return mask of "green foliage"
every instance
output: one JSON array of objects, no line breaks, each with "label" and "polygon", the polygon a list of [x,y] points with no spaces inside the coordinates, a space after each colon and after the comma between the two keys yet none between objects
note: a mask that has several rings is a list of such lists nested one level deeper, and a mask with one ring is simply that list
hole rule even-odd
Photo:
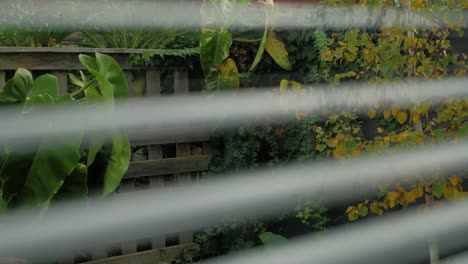
[{"label": "green foliage", "polygon": [[112,30],[110,31],[87,31],[83,32],[84,39],[78,43],[80,46],[98,48],[117,48],[140,49],[164,49],[169,47],[180,37],[187,33],[184,31],[171,30],[159,31],[141,31],[143,30],[136,31]]},{"label": "green foliage", "polygon": [[302,223],[307,225],[313,227],[314,230],[321,231],[325,230],[328,226],[330,220],[327,215],[328,209],[320,205],[320,203],[315,201],[306,200],[302,199],[304,200],[299,202],[296,208],[296,216]]},{"label": "green foliage", "polygon": [[280,244],[287,242],[287,239],[284,237],[280,235],[270,232],[264,232],[260,234],[259,233],[259,237],[263,244],[263,245],[268,246]]},{"label": "green foliage", "polygon": [[70,34],[70,32],[63,32],[41,31],[36,32],[26,31],[18,31],[0,30],[0,47],[2,46],[9,47],[7,46],[18,47],[56,47],[66,36]]},{"label": "green foliage", "polygon": [[[120,131],[114,130],[110,143],[103,141],[104,137],[91,136],[90,156],[94,156],[85,164],[86,159],[80,150],[84,131],[78,130],[68,137],[53,132],[59,125],[53,120],[49,120],[47,125],[50,130],[50,135],[44,136],[27,151],[19,149],[17,145],[11,144],[0,146],[0,204],[2,209],[20,207],[47,208],[51,201],[73,198],[86,197],[88,188],[88,176],[99,177],[89,171],[89,165],[95,163],[95,158],[98,154],[103,158],[105,169],[103,173],[104,181],[103,194],[107,195],[115,190],[128,167],[130,158],[130,146],[126,134]],[[74,81],[82,86],[76,93],[59,96],[57,78],[49,74],[42,75],[34,80],[30,72],[24,69],[19,69],[12,78],[4,85],[4,90],[0,95],[0,105],[16,105],[22,107],[22,112],[17,114],[24,116],[34,116],[36,109],[45,105],[75,105],[80,103],[73,97],[79,96],[81,92],[85,92],[89,100],[85,103],[90,105],[99,100],[105,100],[110,103],[109,108],[113,105],[114,98],[118,97],[127,98],[127,82],[122,71],[116,62],[109,56],[96,53],[96,58],[80,55],[80,59],[89,70],[95,79],[88,81],[83,74],[81,83],[75,76]]]},{"label": "green foliage", "polygon": [[169,57],[178,57],[184,59],[191,56],[196,56],[200,54],[200,49],[197,47],[193,48],[170,49],[150,50],[146,51],[141,54],[131,54],[130,59],[130,63],[134,65],[144,64],[147,65],[161,65],[153,60],[155,56],[156,56],[162,59]]},{"label": "green foliage", "polygon": [[[265,27],[262,36],[258,41],[244,38],[240,32],[230,28],[232,20],[241,14],[241,10],[249,8],[250,0],[221,0],[219,1],[204,1],[201,12],[202,14],[202,31],[200,41],[200,61],[207,83],[205,87],[205,91],[217,91],[224,89],[218,85],[226,85],[225,89],[229,88],[230,90],[239,88],[240,84],[239,77],[245,74],[249,74],[254,70],[261,60],[265,49],[279,66],[287,70],[291,70],[288,54],[282,41],[277,38],[275,34],[271,29],[270,20],[274,10],[274,6],[272,2],[262,2],[265,13]],[[229,58],[234,41],[253,43],[260,42],[258,49],[254,57],[251,65],[247,73],[231,74],[239,72],[238,66],[233,58]],[[232,35],[236,35],[235,39]],[[225,67],[228,63],[229,67]]]}]

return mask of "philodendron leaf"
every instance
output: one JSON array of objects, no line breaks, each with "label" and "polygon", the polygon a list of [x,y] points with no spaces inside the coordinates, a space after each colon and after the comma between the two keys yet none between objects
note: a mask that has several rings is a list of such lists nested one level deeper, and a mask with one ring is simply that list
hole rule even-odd
[{"label": "philodendron leaf", "polygon": [[[12,201],[13,197],[14,199],[22,189],[32,165],[36,155],[36,151],[38,147],[38,144],[34,145],[29,145],[30,151],[28,152],[17,150],[11,146],[6,146],[6,157],[1,171],[0,172],[0,178],[3,183],[3,200],[8,203]],[[46,94],[39,94],[29,100],[25,105],[25,115],[30,115],[34,114],[34,108],[39,105],[46,105],[54,103],[54,99],[50,96]],[[21,116],[17,117],[21,119]]]},{"label": "philodendron leaf", "polygon": [[265,45],[267,41],[268,29],[268,15],[267,17],[267,21],[266,21],[263,35],[259,48],[252,64],[249,70],[249,72],[253,71],[257,65],[260,61],[263,55],[265,49]]},{"label": "philodendron leaf", "polygon": [[269,31],[267,38],[267,40],[265,46],[266,50],[268,53],[279,66],[284,69],[289,71],[293,69],[292,68],[289,60],[288,53],[283,42],[276,38],[276,36],[274,32],[273,31]]},{"label": "philodendron leaf", "polygon": [[67,177],[59,190],[56,194],[53,199],[56,200],[72,199],[77,198],[86,198],[88,193],[87,178],[87,166],[78,162],[71,174]]},{"label": "philodendron leaf", "polygon": [[264,232],[259,235],[259,237],[260,239],[264,245],[270,245],[287,242],[287,239],[284,237],[280,235],[272,233],[273,232]]},{"label": "philodendron leaf", "polygon": [[106,79],[112,86],[114,93],[115,98],[121,97],[128,98],[128,84],[124,73],[119,65],[113,58],[108,55],[96,53],[96,61],[99,68],[99,73],[103,75]]},{"label": "philodendron leaf", "polygon": [[110,102],[114,102],[114,97],[124,97],[128,95],[128,85],[124,74],[115,60],[109,56],[97,53],[97,60],[89,56],[81,54],[79,57],[80,62],[84,65],[89,72],[94,76],[98,83],[98,86],[104,100]]},{"label": "philodendron leaf", "polygon": [[209,74],[207,78],[205,90],[209,91],[213,90],[217,92],[222,91],[236,90],[240,87],[239,74],[235,63],[232,59],[228,58],[218,67],[218,71],[213,72]]},{"label": "philodendron leaf", "polygon": [[[105,100],[113,103],[115,98],[126,98],[128,95],[128,84],[124,74],[117,62],[111,57],[107,55],[96,53],[96,59],[85,55],[80,55],[79,60],[95,78],[98,82],[98,87],[92,85],[88,88],[85,91],[86,98],[90,101]],[[87,165],[90,166],[94,161],[97,154],[102,148],[104,144],[104,136],[94,135],[90,137],[89,153],[88,151]],[[97,89],[101,90],[101,95],[97,90]]]},{"label": "philodendron leaf", "polygon": [[230,32],[225,29],[218,30],[211,28],[203,28],[201,32],[200,43],[200,56],[201,66],[206,76],[211,72],[213,68],[220,64],[228,57],[230,52],[230,48],[232,44],[232,37]]},{"label": "philodendron leaf", "polygon": [[58,88],[58,81],[56,77],[50,74],[46,74],[39,77],[35,80],[33,84],[32,93],[31,97],[34,97],[38,95],[42,95],[46,94],[55,99],[57,98],[59,93]]},{"label": "philodendron leaf", "polygon": [[129,166],[131,155],[131,147],[127,135],[123,133],[116,132],[112,138],[112,142],[111,149],[108,155],[106,167],[104,175],[103,195],[107,195],[115,191],[118,186],[119,186],[121,181]]},{"label": "philodendron leaf", "polygon": [[[68,175],[74,170],[76,165],[80,159],[80,149],[83,133],[78,130],[72,137],[68,136],[63,136],[59,134],[53,135],[43,139],[32,162],[30,169],[28,173],[23,187],[16,198],[15,206],[24,207],[36,207],[48,202],[57,192],[60,188]],[[60,104],[65,103],[73,103],[74,101],[70,95],[65,95],[58,98],[56,103]],[[51,120],[51,131],[54,127],[53,120]]]},{"label": "philodendron leaf", "polygon": [[[89,145],[86,165],[89,166],[93,163],[96,157],[96,156],[101,149],[104,144],[105,138],[104,136],[97,134],[90,136],[89,141]],[[92,103],[96,101],[102,100],[102,96],[97,92],[96,86],[92,85],[90,87],[85,90],[85,95],[88,103]]]},{"label": "philodendron leaf", "polygon": [[12,104],[25,102],[28,94],[31,90],[33,86],[33,78],[30,72],[25,69],[20,68],[16,72],[13,78],[8,81],[4,86],[4,91],[0,95],[0,104]]},{"label": "philodendron leaf", "polygon": [[16,151],[10,148],[7,151],[5,160],[2,168],[0,172],[0,178],[3,183],[2,190],[2,200],[8,203],[15,197],[16,197],[21,190],[24,185],[27,176],[31,168],[31,166],[36,155],[35,148],[38,146],[31,146],[30,152],[26,153],[20,151]]}]

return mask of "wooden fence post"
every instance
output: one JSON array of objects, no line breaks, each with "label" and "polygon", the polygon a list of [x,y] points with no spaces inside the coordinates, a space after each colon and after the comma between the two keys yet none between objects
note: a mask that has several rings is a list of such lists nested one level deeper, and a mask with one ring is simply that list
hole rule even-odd
[{"label": "wooden fence post", "polygon": [[67,72],[65,71],[53,71],[52,74],[53,75],[56,77],[57,77],[58,81],[59,95],[62,95],[67,93],[68,91],[68,85]]},{"label": "wooden fence post", "polygon": [[[160,72],[156,70],[146,70],[146,96],[151,96],[160,97],[161,95]],[[148,148],[148,160],[157,160],[163,158],[162,147],[159,145],[149,145]],[[152,249],[164,248],[166,244],[165,241],[165,236],[157,236],[151,238]],[[150,188],[163,188],[164,184],[163,177],[161,176],[153,176],[149,178]]]},{"label": "wooden fence post", "polygon": [[[135,240],[130,240],[121,243],[122,254],[124,255],[134,253],[138,252],[137,251],[137,241]],[[122,181],[119,187],[119,192],[122,193],[131,192],[135,191],[135,179],[128,179]],[[133,76],[131,71],[124,71],[128,86],[128,95],[130,98],[133,94]],[[141,160],[144,158],[142,156],[137,154],[138,153],[132,153],[131,161],[136,161]]]},{"label": "wooden fence post", "polygon": [[[185,70],[177,69],[174,73],[174,89],[175,95],[189,95],[189,85],[188,72]],[[189,143],[177,143],[176,146],[176,156],[179,157],[190,156],[191,152]],[[177,179],[177,185],[187,185],[191,183],[191,173],[181,173],[176,175]],[[179,234],[179,244],[193,242],[193,232],[183,232]],[[180,110],[183,111],[183,109]]]}]

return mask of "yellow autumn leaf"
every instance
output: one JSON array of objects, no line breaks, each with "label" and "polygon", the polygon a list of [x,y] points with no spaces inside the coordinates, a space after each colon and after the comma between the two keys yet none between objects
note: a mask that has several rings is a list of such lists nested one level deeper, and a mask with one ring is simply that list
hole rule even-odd
[{"label": "yellow autumn leaf", "polygon": [[404,200],[408,203],[412,203],[415,202],[416,198],[413,192],[405,192],[404,194],[403,192],[403,196]]},{"label": "yellow autumn leaf", "polygon": [[376,115],[376,111],[374,110],[370,110],[368,113],[368,115],[370,119],[374,119]]},{"label": "yellow autumn leaf", "polygon": [[382,127],[378,127],[377,129],[378,133],[383,133],[384,129]]},{"label": "yellow autumn leaf", "polygon": [[415,143],[423,143],[424,142],[424,138],[420,135],[416,135],[414,139]]},{"label": "yellow autumn leaf", "polygon": [[431,106],[428,104],[426,104],[422,107],[421,114],[425,114],[429,111]]},{"label": "yellow autumn leaf", "polygon": [[304,114],[300,112],[296,112],[295,115],[297,121],[301,121],[304,115]]},{"label": "yellow autumn leaf", "polygon": [[399,198],[399,194],[396,192],[388,192],[386,196],[386,198],[390,201],[394,201],[398,199]]},{"label": "yellow autumn leaf", "polygon": [[408,116],[406,112],[399,112],[398,114],[397,112],[396,119],[400,124],[401,124],[405,123],[407,120]]},{"label": "yellow autumn leaf", "polygon": [[284,79],[283,78],[280,82],[280,91],[286,91],[288,87],[289,83],[289,81]]},{"label": "yellow autumn leaf", "polygon": [[388,111],[384,111],[384,119],[388,119],[388,118],[390,115],[390,111],[386,110]]},{"label": "yellow autumn leaf", "polygon": [[276,63],[277,65],[286,70],[292,70],[291,63],[290,64],[288,53],[283,42],[276,38],[276,34],[272,31],[268,31],[267,39],[265,44],[265,48],[267,52],[273,59]]},{"label": "yellow autumn leaf", "polygon": [[351,155],[354,157],[356,157],[360,155],[361,153],[362,152],[358,149],[352,149],[351,151]]},{"label": "yellow autumn leaf", "polygon": [[359,214],[355,211],[354,211],[350,213],[349,212],[348,217],[349,221],[354,221],[358,219],[359,218]]},{"label": "yellow autumn leaf", "polygon": [[396,116],[399,112],[401,107],[399,106],[401,105],[395,104],[397,105],[393,105],[391,109],[391,112],[394,117],[396,117]]},{"label": "yellow autumn leaf", "polygon": [[450,177],[449,180],[451,184],[451,185],[455,187],[456,186],[460,183],[461,183],[461,179],[460,178],[455,176],[456,177]]},{"label": "yellow autumn leaf", "polygon": [[345,152],[345,148],[344,145],[338,145],[333,151],[333,157],[337,159],[343,156]]},{"label": "yellow autumn leaf", "polygon": [[379,202],[378,205],[386,210],[388,209],[388,205],[387,204],[383,202]]},{"label": "yellow autumn leaf", "polygon": [[420,118],[419,114],[415,114],[412,116],[412,120],[414,124],[418,124],[420,122]]}]

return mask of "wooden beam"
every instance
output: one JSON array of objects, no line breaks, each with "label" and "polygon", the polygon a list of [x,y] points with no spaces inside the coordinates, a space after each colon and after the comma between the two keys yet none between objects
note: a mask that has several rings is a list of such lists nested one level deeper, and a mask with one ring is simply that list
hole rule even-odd
[{"label": "wooden beam", "polygon": [[83,53],[88,54],[93,54],[97,52],[99,53],[112,54],[142,54],[149,51],[150,52],[152,51],[157,52],[162,50],[160,49],[140,49],[118,48],[94,48],[72,47],[63,47],[59,48],[55,47],[0,47],[0,54],[3,53],[60,53],[58,54],[69,53],[79,54]]},{"label": "wooden beam", "polygon": [[[85,70],[85,67],[79,62],[78,53],[56,53],[52,52],[48,53],[21,53],[0,53],[0,70],[16,70],[19,68],[25,68],[29,70],[61,70],[65,71],[76,70]],[[128,54],[118,53],[110,54],[118,63],[123,70],[138,69],[141,67],[131,65],[128,60]]]},{"label": "wooden beam", "polygon": [[206,127],[194,126],[190,127],[185,127],[157,128],[128,129],[127,131],[130,141],[132,145],[144,145],[146,144],[155,145],[177,143],[195,142],[208,141],[210,137],[209,132]]},{"label": "wooden beam", "polygon": [[193,251],[194,244],[192,243],[185,244],[169,247],[159,249],[155,249],[136,253],[127,255],[118,256],[100,260],[87,262],[83,264],[132,264],[136,263],[143,264],[157,264],[161,262],[169,262],[177,260],[182,258]]},{"label": "wooden beam", "polygon": [[5,71],[0,71],[0,93],[3,92],[3,88],[6,82],[6,80]]},{"label": "wooden beam", "polygon": [[194,171],[200,171],[207,170],[211,159],[211,155],[200,155],[198,156],[192,156],[172,158],[155,160],[139,161],[131,162],[128,170],[124,178],[125,179],[137,178],[142,177],[162,175],[180,173],[186,173]]}]

